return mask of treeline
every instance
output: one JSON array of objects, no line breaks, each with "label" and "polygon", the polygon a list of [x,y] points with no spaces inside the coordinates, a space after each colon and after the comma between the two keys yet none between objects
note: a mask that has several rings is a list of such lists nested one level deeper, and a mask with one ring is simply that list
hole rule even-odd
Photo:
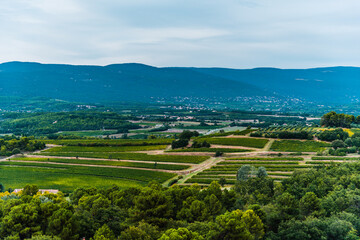
[{"label": "treeline", "polygon": [[264,134],[259,131],[255,132],[253,132],[249,135],[252,137],[263,137],[270,138],[289,139],[304,139],[311,140],[313,139],[313,135],[311,132],[303,131],[284,131],[272,132],[268,132]]},{"label": "treeline", "polygon": [[320,122],[321,125],[327,127],[339,127],[350,128],[352,123],[360,124],[360,116],[354,117],[356,116],[340,113],[342,114],[337,114],[336,112],[332,111],[328,113],[323,115]]},{"label": "treeline", "polygon": [[[180,148],[185,147],[189,144],[189,140],[193,137],[197,137],[199,136],[199,132],[195,131],[184,130],[178,137],[180,139],[172,141],[171,145],[172,149]],[[198,147],[197,144],[196,146]]]},{"label": "treeline", "polygon": [[77,112],[43,113],[31,114],[22,114],[21,116],[15,115],[11,118],[12,115],[8,115],[8,118],[0,122],[0,133],[13,133],[16,135],[37,135],[50,134],[62,131],[93,130],[104,129],[113,129],[125,132],[129,129],[136,129],[141,127],[128,121],[128,118],[117,113],[105,112],[91,112],[79,111]]},{"label": "treeline", "polygon": [[0,139],[0,155],[3,156],[10,156],[12,155],[21,153],[23,151],[33,151],[40,150],[45,148],[45,143],[41,141],[35,140],[31,136],[31,138],[26,137],[16,138],[8,137],[10,138]]},{"label": "treeline", "polygon": [[345,156],[349,153],[355,153],[359,152],[360,142],[360,134],[356,133],[349,137],[349,134],[342,129],[340,128],[336,128],[338,129],[330,130],[326,130],[316,134],[319,140],[328,141],[328,142],[332,142],[331,145],[333,147],[323,152],[319,152],[318,154],[319,156],[325,154],[326,155],[341,156]]},{"label": "treeline", "polygon": [[3,194],[0,203],[1,212],[0,219],[0,237],[4,239],[24,239],[44,235],[41,239],[77,239],[82,238],[98,240],[119,239],[160,239],[164,240],[191,239],[199,240],[210,239],[230,240],[235,239],[303,240],[322,239],[338,240],[359,239],[360,225],[360,211],[357,203],[360,198],[359,176],[360,172],[360,163],[350,163],[334,164],[309,170],[296,171],[290,178],[277,182],[267,176],[264,168],[256,170],[248,166],[240,169],[238,173],[239,180],[233,188],[221,190],[220,185],[214,182],[202,190],[198,185],[163,187],[156,183],[150,183],[147,187],[122,189],[115,187],[108,189],[80,188],[71,193],[69,202],[62,194],[36,194],[36,187],[27,186],[21,195]]},{"label": "treeline", "polygon": [[[341,140],[345,141],[348,137],[349,139],[349,134],[342,129],[340,128],[336,128],[338,129],[330,130],[325,130],[317,134],[317,136],[320,140],[327,141],[331,142],[335,140]],[[355,137],[357,136],[356,134]]]},{"label": "treeline", "polygon": [[[264,225],[261,219],[255,212],[259,210],[256,206],[245,210],[233,209],[236,199],[236,192],[232,190],[226,190],[222,191],[219,184],[213,182],[207,189],[203,190],[197,185],[182,187],[176,186],[169,188],[165,188],[156,183],[150,183],[146,188],[132,188],[121,190],[116,187],[110,189],[80,188],[74,191],[70,196],[70,202],[61,194],[36,194],[37,188],[33,186],[26,186],[22,194],[18,195],[4,195],[0,204],[2,210],[0,234],[1,238],[18,239],[35,238],[35,235],[47,235],[41,239],[51,239],[55,237],[63,239],[80,239],[84,238],[97,240],[116,239],[199,239],[260,239],[264,234]],[[234,228],[234,224],[240,227]]]}]

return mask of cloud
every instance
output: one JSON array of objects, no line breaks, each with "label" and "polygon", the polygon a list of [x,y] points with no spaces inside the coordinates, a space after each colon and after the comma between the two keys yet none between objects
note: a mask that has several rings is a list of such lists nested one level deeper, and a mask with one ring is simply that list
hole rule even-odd
[{"label": "cloud", "polygon": [[125,1],[109,0],[105,1],[95,0],[5,0],[0,2],[0,62],[16,60],[80,64],[97,64],[102,65],[120,62],[140,62],[157,66],[213,66],[243,68],[268,66],[269,67],[296,68],[341,65],[357,65],[360,60],[360,48],[357,43],[360,36],[360,2],[355,0],[338,1],[334,0],[303,1],[267,0],[226,0],[222,1],[208,0],[191,1],[187,0],[149,0]]}]

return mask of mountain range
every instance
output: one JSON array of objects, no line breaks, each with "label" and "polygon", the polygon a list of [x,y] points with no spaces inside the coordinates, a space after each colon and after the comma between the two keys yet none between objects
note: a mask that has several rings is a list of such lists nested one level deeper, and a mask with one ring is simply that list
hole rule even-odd
[{"label": "mountain range", "polygon": [[56,64],[48,64],[17,62],[0,63],[0,96],[35,97],[45,97],[70,101],[91,102],[130,101],[147,101],[152,98],[189,97],[214,98],[269,96],[283,98],[289,97],[322,103],[350,103],[358,100],[360,96],[360,68],[354,67],[335,67],[304,69],[288,69],[266,68],[242,69],[212,68],[195,68],[173,67],[158,68],[142,64],[131,63],[123,64],[115,64],[104,66],[87,66]]}]

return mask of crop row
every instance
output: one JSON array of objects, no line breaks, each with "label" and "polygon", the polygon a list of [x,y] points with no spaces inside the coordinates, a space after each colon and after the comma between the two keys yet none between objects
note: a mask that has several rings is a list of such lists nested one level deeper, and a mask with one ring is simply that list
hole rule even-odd
[{"label": "crop row", "polygon": [[171,150],[167,152],[219,152],[225,152],[223,153],[230,152],[249,152],[253,150],[246,149],[242,149],[224,148],[187,148],[185,149],[181,149]]},{"label": "crop row", "polygon": [[[73,166],[62,164],[57,164],[56,168],[66,169],[66,173],[69,174],[92,175],[110,177],[122,178],[143,181],[149,182],[148,181],[156,180],[162,182],[166,180],[171,177],[175,176],[175,174],[164,172],[158,172],[145,170],[135,169],[130,169],[112,168],[97,166],[99,167],[93,167]],[[44,163],[33,163],[13,162],[0,162],[0,167],[1,165],[24,166],[32,166],[39,167],[54,168],[54,166]]]},{"label": "crop row", "polygon": [[[214,181],[219,181],[219,179],[207,179],[195,178],[191,178],[187,180],[186,183],[193,183],[208,184],[212,183]],[[226,184],[235,184],[236,182],[236,180],[226,180]]]},{"label": "crop row", "polygon": [[212,179],[210,178],[221,179],[219,178],[231,179],[235,180],[236,178],[236,176],[226,176],[210,175],[197,175],[192,178],[203,178],[208,179],[206,178]]},{"label": "crop row", "polygon": [[238,169],[244,165],[250,165],[256,167],[263,167],[268,168],[266,167],[273,168],[283,167],[294,168],[304,168],[308,167],[304,165],[299,165],[287,164],[289,165],[283,164],[242,164],[238,165],[217,165],[212,168],[219,169]]},{"label": "crop row", "polygon": [[315,160],[360,160],[360,158],[358,157],[313,157],[310,159]]},{"label": "crop row", "polygon": [[30,182],[30,183],[35,184],[42,188],[50,188],[59,189],[63,191],[67,191],[72,190],[80,186],[96,186],[103,187],[115,184],[121,187],[141,186],[153,180],[163,182],[175,176],[175,174],[163,172],[157,172],[145,170],[131,169],[119,169],[99,167],[93,167],[71,166],[61,164],[52,166],[42,163],[25,163],[13,162],[0,162],[0,170],[7,172],[1,176],[2,183],[8,187],[15,188],[22,187]]},{"label": "crop row", "polygon": [[160,150],[166,149],[167,145],[148,145],[146,146],[125,146],[119,147],[115,146],[101,147],[88,147],[74,146],[70,146],[56,147],[48,149],[42,152],[120,152],[139,151]]},{"label": "crop row", "polygon": [[174,139],[161,138],[159,139],[150,139],[146,140],[142,139],[84,139],[76,139],[54,140],[43,140],[45,143],[50,144],[64,145],[73,146],[136,146],[157,145],[166,145],[171,144],[171,143]]},{"label": "crop row", "polygon": [[277,151],[292,152],[317,152],[325,149],[325,148],[330,146],[330,144],[329,143],[313,141],[309,141],[289,140],[280,140],[274,142],[271,147],[271,150]]},{"label": "crop row", "polygon": [[273,157],[269,158],[263,157],[239,157],[235,158],[226,158],[226,160],[268,160],[285,161],[290,160],[294,161],[299,160],[297,161],[305,160],[301,157]]},{"label": "crop row", "polygon": [[155,163],[157,164],[151,163],[131,162],[117,161],[113,161],[91,160],[70,159],[50,158],[28,158],[24,157],[26,158],[13,158],[10,160],[19,161],[27,161],[46,162],[63,163],[78,164],[95,165],[116,166],[129,167],[142,168],[155,169],[176,170],[182,170],[186,169],[190,167],[189,165],[183,165],[167,164]]},{"label": "crop row", "polygon": [[48,153],[39,153],[39,155],[52,156],[75,157],[97,158],[110,159],[133,160],[149,161],[160,162],[164,162],[187,163],[196,163],[194,164],[200,163],[209,158],[208,156],[189,156],[167,155],[149,155],[145,153],[101,153],[97,152],[93,153],[84,152],[80,153],[76,153],[68,152],[70,153],[53,152]]},{"label": "crop row", "polygon": [[201,142],[205,141],[211,144],[221,145],[240,146],[258,148],[263,148],[269,140],[265,139],[245,138],[200,138],[202,139],[197,139],[197,141]]},{"label": "crop row", "polygon": [[216,164],[219,165],[239,165],[239,164],[243,165],[250,164],[248,165],[261,164],[267,164],[265,165],[272,164],[278,164],[289,165],[293,164],[298,165],[298,162],[290,161],[256,161],[226,161]]}]

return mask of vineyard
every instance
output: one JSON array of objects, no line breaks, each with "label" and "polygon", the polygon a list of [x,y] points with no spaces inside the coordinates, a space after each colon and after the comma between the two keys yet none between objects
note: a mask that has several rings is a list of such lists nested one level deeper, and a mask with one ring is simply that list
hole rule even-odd
[{"label": "vineyard", "polygon": [[[171,143],[175,140],[170,138],[142,139],[68,139],[44,140],[48,147],[44,150],[34,153],[18,154],[5,161],[1,161],[1,169],[9,170],[9,175],[2,178],[2,182],[13,187],[20,187],[22,183],[31,181],[44,188],[54,188],[69,191],[78,186],[90,186],[105,187],[114,184],[124,187],[135,186],[144,186],[148,181],[155,180],[160,182],[167,186],[175,183],[182,184],[197,183],[203,185],[207,185],[214,181],[220,181],[227,186],[235,184],[238,170],[245,165],[249,165],[255,168],[264,167],[270,177],[277,181],[287,178],[295,171],[304,170],[345,161],[352,161],[356,158],[337,158],[314,156],[314,153],[330,147],[330,143],[311,140],[274,139],[264,138],[268,134],[286,132],[305,132],[311,134],[322,131],[311,127],[304,127],[289,126],[285,127],[271,127],[259,130],[247,129],[240,131],[221,132],[192,138],[188,146],[175,149],[171,149]],[[200,147],[189,147],[196,141]],[[250,137],[260,133],[261,137]],[[206,142],[205,147],[201,147],[202,142]]]}]

